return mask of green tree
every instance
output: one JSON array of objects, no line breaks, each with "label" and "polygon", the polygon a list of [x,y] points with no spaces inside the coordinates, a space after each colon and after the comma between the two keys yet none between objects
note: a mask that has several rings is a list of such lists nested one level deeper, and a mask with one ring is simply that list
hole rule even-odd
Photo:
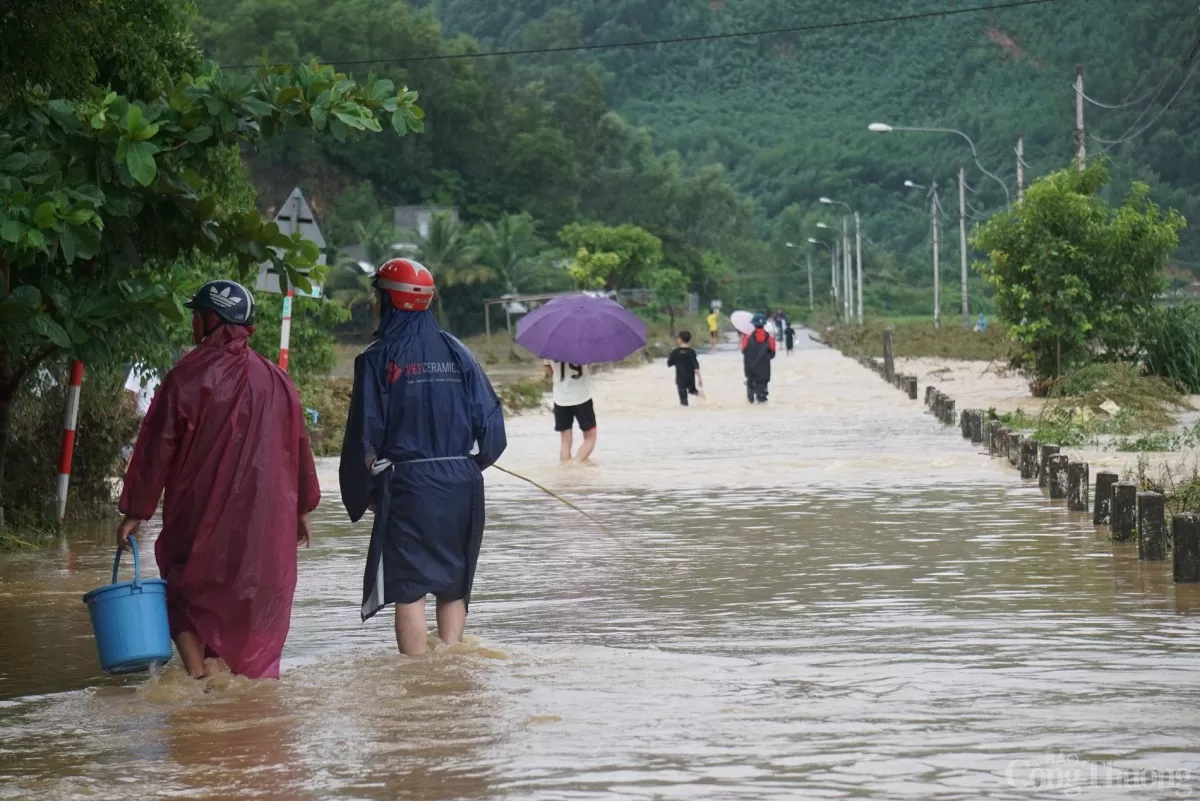
[{"label": "green tree", "polygon": [[423,236],[418,234],[415,239],[416,256],[433,274],[437,289],[435,294],[438,318],[444,326],[446,322],[443,298],[446,291],[453,288],[486,282],[494,276],[491,269],[476,262],[476,252],[469,240],[468,232],[448,213],[440,213],[433,216],[427,233]]},{"label": "green tree", "polygon": [[1025,350],[1020,363],[1037,381],[1062,376],[1064,369],[1089,360],[1093,342],[1112,355],[1134,352],[1142,322],[1152,314],[1154,297],[1164,283],[1163,267],[1176,245],[1185,220],[1175,211],[1164,212],[1148,198],[1149,187],[1136,182],[1122,204],[1114,210],[1098,195],[1109,179],[1108,165],[1101,160],[1081,172],[1069,167],[1038,180],[1027,190],[1024,201],[991,219],[974,233],[973,244],[988,255],[988,261],[975,265],[995,291],[996,311]]},{"label": "green tree", "polygon": [[233,147],[301,127],[327,132],[339,141],[382,130],[381,118],[400,134],[423,128],[415,94],[384,79],[362,87],[326,66],[263,69],[252,75],[227,75],[211,64],[196,74],[182,74],[150,100],[132,99],[98,86],[73,99],[52,97],[32,86],[0,112],[0,466],[8,437],[11,403],[22,382],[46,359],[65,353],[92,364],[138,359],[145,342],[166,340],[165,324],[185,318],[179,296],[172,290],[187,278],[178,260],[196,252],[213,261],[227,261],[246,274],[263,261],[273,261],[285,279],[307,289],[303,268],[312,268],[319,254],[313,244],[282,234],[276,224],[231,202],[203,175]]},{"label": "green tree", "polygon": [[676,316],[685,305],[687,301],[688,284],[687,279],[680,271],[673,268],[661,268],[649,272],[647,283],[653,294],[654,302],[659,309],[668,316],[670,336],[675,337],[675,322]]},{"label": "green tree", "polygon": [[515,294],[539,291],[553,281],[552,266],[544,251],[544,245],[537,235],[533,218],[529,214],[505,215],[497,224],[481,223],[472,232],[472,238],[479,263],[491,270],[494,275],[504,282],[506,291]]},{"label": "green tree", "polygon": [[[336,363],[334,328],[349,318],[349,312],[341,305],[330,300],[295,296],[293,300],[292,324],[289,336],[288,370],[297,381],[329,374]],[[277,295],[265,295],[255,299],[259,306],[256,312],[255,332],[250,341],[251,348],[274,362],[279,356],[283,297]]]},{"label": "green tree", "polygon": [[[579,276],[587,278],[580,283],[590,284],[602,280],[602,287],[612,290],[637,286],[647,279],[649,271],[658,267],[663,258],[662,243],[657,237],[636,225],[626,224],[613,227],[598,223],[574,223],[563,228],[558,236],[574,252],[585,251],[587,269]],[[601,254],[611,254],[612,258],[596,259]],[[577,257],[576,269],[582,268]],[[597,271],[602,268],[607,270],[602,274]]]},{"label": "green tree", "polygon": [[399,236],[390,218],[377,214],[364,222],[354,222],[351,227],[352,237],[362,249],[363,264],[351,256],[342,255],[331,269],[324,286],[324,295],[347,311],[347,320],[353,319],[358,330],[367,332],[375,326],[371,310],[375,295],[373,284],[374,271],[395,253],[394,248]]}]

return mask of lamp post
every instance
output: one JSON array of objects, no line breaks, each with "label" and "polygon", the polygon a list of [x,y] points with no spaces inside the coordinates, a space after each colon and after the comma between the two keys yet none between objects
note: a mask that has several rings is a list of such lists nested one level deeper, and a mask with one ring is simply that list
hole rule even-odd
[{"label": "lamp post", "polygon": [[[819,202],[829,205],[840,205],[853,215],[855,223],[855,256],[856,268],[850,261],[848,235],[846,231],[847,219],[843,217],[843,240],[846,251],[845,261],[851,276],[857,274],[857,319],[859,324],[863,324],[862,271],[861,246],[861,223],[859,213],[848,204],[824,196],[819,198]],[[848,280],[847,299],[847,319],[851,318],[855,305],[855,300],[853,286],[853,277]]]},{"label": "lamp post", "polygon": [[[812,273],[812,266],[811,249],[806,252],[807,276],[809,300],[809,310],[812,311],[814,307],[814,299]],[[786,247],[790,249],[795,249],[796,245],[791,242],[785,242]]]},{"label": "lamp post", "polygon": [[834,237],[833,243],[834,289],[835,300],[840,299],[842,307],[843,317],[848,322],[850,317],[850,298],[852,294],[852,277],[848,270],[848,248],[845,239],[845,225],[839,239],[838,229],[819,221],[817,227],[831,232]]},{"label": "lamp post", "polygon": [[[960,246],[963,326],[966,330],[970,328],[970,314],[968,296],[968,281],[965,194],[965,180],[963,168],[960,163],[958,173],[960,208]],[[983,173],[1000,184],[1005,194],[1007,207],[1011,207],[1011,200],[1007,186],[1003,180],[983,167],[979,160],[975,144],[967,134],[956,129],[925,127],[909,127],[893,126],[882,123],[871,123],[868,127],[871,132],[884,132],[901,131],[954,134],[964,139],[970,147],[975,163]]]},{"label": "lamp post", "polygon": [[[816,244],[826,248],[830,252],[831,258],[831,294],[836,304],[837,299],[837,278],[836,269],[837,261],[836,248],[825,242],[816,238],[810,237],[807,241],[812,244]],[[818,223],[818,227],[823,227],[821,223]]]},{"label": "lamp post", "polygon": [[[934,180],[929,188],[930,204],[930,211],[933,243],[932,247],[934,282],[934,321],[935,331],[940,331],[940,303],[941,299],[940,284],[940,227],[939,204],[937,194],[937,184]],[[903,185],[908,188],[924,189],[925,187],[910,180],[906,180]]]},{"label": "lamp post", "polygon": [[882,123],[871,123],[867,128],[873,132],[891,132],[896,131],[907,132],[945,133],[959,135],[969,144],[975,163],[984,174],[999,183],[1006,196],[1006,205],[1011,206],[1009,191],[1005,182],[1000,178],[983,167],[978,157],[976,146],[969,136],[963,132],[955,129],[928,127],[910,127],[894,126]]}]

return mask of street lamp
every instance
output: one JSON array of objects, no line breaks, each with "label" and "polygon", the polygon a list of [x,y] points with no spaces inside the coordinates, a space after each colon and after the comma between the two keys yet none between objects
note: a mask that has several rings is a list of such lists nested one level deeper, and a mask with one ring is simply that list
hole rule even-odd
[{"label": "street lamp", "polygon": [[[941,301],[940,270],[940,226],[939,203],[937,195],[937,182],[932,180],[929,192],[930,200],[930,211],[933,243],[932,248],[934,283],[934,321],[935,331],[940,331],[940,305]],[[903,186],[910,188],[925,189],[925,187],[907,179]]]},{"label": "street lamp", "polygon": [[[962,320],[964,329],[970,329],[970,315],[968,295],[968,278],[966,220],[965,175],[961,162],[958,169],[960,246],[962,296]],[[975,145],[969,136],[963,132],[955,129],[942,128],[908,127],[891,126],[883,123],[870,123],[868,129],[873,132],[905,131],[955,134],[967,141],[976,164],[983,173],[1000,184],[1005,194],[1007,207],[1011,207],[1011,199],[1005,182],[997,176],[989,171],[980,163]]]},{"label": "street lamp", "polygon": [[[859,325],[863,324],[862,270],[861,247],[861,224],[859,214],[848,204],[823,196],[818,199],[822,204],[842,206],[854,215],[855,225],[855,256],[858,288],[857,295],[857,317]],[[847,219],[843,216],[843,226],[844,258],[847,270],[846,318],[851,319],[854,302],[854,275],[855,269],[850,260],[848,234],[846,230]]]},{"label": "street lamp", "polygon": [[[830,252],[831,260],[831,294],[836,305],[838,297],[837,262],[837,258],[836,238],[833,245],[810,236],[807,241],[812,244],[816,244],[826,248]],[[830,228],[822,223],[817,223],[818,228]]]},{"label": "street lamp", "polygon": [[928,127],[910,127],[894,126],[882,123],[871,123],[868,127],[869,131],[882,133],[896,131],[942,133],[955,134],[966,140],[971,150],[975,163],[983,173],[1000,184],[1005,193],[1007,205],[1011,205],[1009,191],[1004,181],[983,167],[978,158],[976,146],[969,136],[963,132],[956,129]]},{"label": "street lamp", "polygon": [[[814,307],[812,271],[812,267],[811,250],[807,250],[806,255],[809,302],[810,313]],[[797,246],[791,242],[785,242],[786,247],[794,250]]]}]

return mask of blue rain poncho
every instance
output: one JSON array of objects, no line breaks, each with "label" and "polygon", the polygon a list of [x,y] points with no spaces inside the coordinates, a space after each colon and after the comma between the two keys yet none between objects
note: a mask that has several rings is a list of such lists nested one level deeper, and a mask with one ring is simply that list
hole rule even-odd
[{"label": "blue rain poncho", "polygon": [[376,341],[356,358],[354,384],[339,472],[342,499],[352,521],[358,521],[373,502],[375,514],[364,580],[361,614],[364,621],[389,604],[414,602],[431,593],[441,600],[469,599],[484,529],[484,487],[481,471],[498,460],[506,446],[502,407],[482,368],[463,344],[440,329],[431,312],[399,312],[385,303]]}]

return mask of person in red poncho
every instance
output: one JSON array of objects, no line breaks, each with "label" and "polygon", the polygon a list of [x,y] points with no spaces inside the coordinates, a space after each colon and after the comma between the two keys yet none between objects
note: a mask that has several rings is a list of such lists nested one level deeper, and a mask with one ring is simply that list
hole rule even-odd
[{"label": "person in red poncho", "polygon": [[310,512],[317,506],[320,493],[298,394],[286,372],[249,349],[255,301],[249,292],[234,281],[218,280],[204,285],[186,305],[193,310],[193,335],[197,346],[165,376],[143,422],[126,476],[119,507],[125,517],[118,530],[118,545],[123,549],[143,521],[153,516],[165,487],[162,529],[155,546],[157,565],[166,583],[170,632],[190,676],[205,677],[205,657],[222,660],[234,673],[253,678],[278,678],[281,652],[289,629],[297,569],[297,546],[311,544]]}]

